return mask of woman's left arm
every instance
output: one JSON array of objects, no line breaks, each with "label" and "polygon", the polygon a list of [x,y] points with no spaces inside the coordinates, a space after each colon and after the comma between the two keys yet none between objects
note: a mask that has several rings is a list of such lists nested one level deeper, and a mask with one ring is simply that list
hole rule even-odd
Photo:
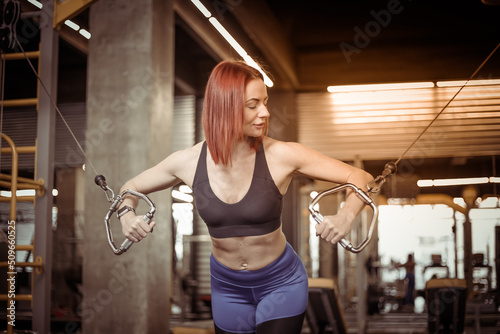
[{"label": "woman's left arm", "polygon": [[[367,192],[368,183],[374,178],[371,175],[363,170],[326,156],[301,144],[295,143],[286,143],[290,150],[294,152],[290,157],[293,164],[295,164],[295,173],[301,174],[314,179],[333,182],[339,184],[350,183]],[[354,220],[365,206],[364,202],[358,198],[356,194],[352,191],[348,190],[348,195],[342,209],[335,216],[325,216],[324,221],[316,226],[316,230],[317,234],[327,241],[334,243],[338,242],[350,232]]]}]

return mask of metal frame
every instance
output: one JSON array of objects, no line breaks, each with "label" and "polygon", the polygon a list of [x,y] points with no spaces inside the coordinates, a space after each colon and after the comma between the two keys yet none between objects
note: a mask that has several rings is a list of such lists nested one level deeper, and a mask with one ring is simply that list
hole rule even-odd
[{"label": "metal frame", "polygon": [[[54,178],[55,125],[56,113],[50,97],[43,92],[39,97],[37,135],[37,157],[35,169],[37,174],[36,178],[41,178],[45,180],[45,186],[46,190],[43,196],[36,196],[35,217],[34,258],[40,257],[44,259],[44,268],[40,274],[34,275],[33,284],[33,330],[42,333],[50,333],[50,327],[52,260],[53,234],[52,229],[52,215],[53,197],[52,193]],[[43,14],[48,16],[46,20],[41,20],[40,45],[39,74],[40,80],[44,83],[49,94],[55,100],[57,93],[58,53],[59,43],[59,36],[52,26],[53,16],[53,0],[43,0]]]},{"label": "metal frame", "polygon": [[[34,196],[30,196],[18,197],[16,194],[18,189],[34,189],[40,192],[43,189],[44,181],[42,180],[37,181],[25,178],[18,177],[18,153],[36,153],[36,147],[20,147],[19,151],[10,137],[2,133],[1,137],[10,147],[1,149],[2,154],[11,154],[12,158],[11,165],[11,175],[0,174],[0,178],[7,181],[0,181],[1,186],[10,187],[11,197],[6,199],[2,198],[2,201],[10,201],[10,218],[9,227],[12,226],[14,231],[16,230],[16,223],[17,201],[30,201],[34,202]],[[0,267],[7,267],[8,280],[16,280],[15,268],[22,267],[30,267],[34,268],[36,274],[41,273],[43,265],[43,258],[37,256],[33,262],[16,262],[13,267],[11,261],[4,261],[0,262]],[[4,294],[0,295],[0,300],[7,302],[9,306],[11,302],[20,301],[30,301],[33,308],[33,285],[31,294],[16,294],[13,299],[9,294]],[[14,249],[14,253],[19,250],[34,251],[34,245],[16,245]],[[13,326],[7,320],[7,333],[13,333]]]}]

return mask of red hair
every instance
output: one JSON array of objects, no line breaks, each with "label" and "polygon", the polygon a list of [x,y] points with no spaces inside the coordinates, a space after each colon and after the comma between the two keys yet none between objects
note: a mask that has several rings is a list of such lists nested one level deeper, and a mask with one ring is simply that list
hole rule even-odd
[{"label": "red hair", "polygon": [[[257,70],[242,61],[229,60],[220,62],[212,71],[206,86],[203,108],[202,121],[208,148],[213,159],[216,164],[220,162],[224,165],[229,165],[231,162],[231,151],[233,142],[239,139],[243,139],[244,99],[246,84],[253,79],[259,79],[264,80],[262,74]],[[253,149],[257,150],[262,141],[262,137],[257,138],[250,138],[249,144]]]}]

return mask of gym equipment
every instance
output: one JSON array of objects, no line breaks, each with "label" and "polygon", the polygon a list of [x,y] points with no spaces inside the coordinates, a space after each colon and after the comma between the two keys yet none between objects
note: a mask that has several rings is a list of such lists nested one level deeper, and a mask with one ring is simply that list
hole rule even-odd
[{"label": "gym equipment", "polygon": [[334,334],[347,334],[347,328],[339,298],[335,288],[334,280],[326,278],[309,278],[309,299],[306,311],[306,317],[312,334],[320,334],[332,332]]},{"label": "gym equipment", "polygon": [[16,46],[17,42],[17,35],[16,31],[17,27],[17,23],[20,17],[21,13],[21,6],[19,0],[4,0],[0,5],[0,47],[2,51],[6,53],[7,51],[14,50]]},{"label": "gym equipment", "polygon": [[465,279],[457,279],[442,278],[428,280],[425,286],[428,315],[428,333],[444,334],[451,333],[456,334],[463,333],[466,307],[467,288]]},{"label": "gym equipment", "polygon": [[361,189],[352,184],[347,183],[328,190],[323,191],[318,194],[309,205],[309,210],[316,222],[321,223],[324,219],[323,215],[314,208],[319,201],[325,196],[330,195],[343,190],[347,188],[350,188],[354,190],[356,194],[365,204],[370,206],[373,210],[373,214],[369,229],[368,234],[364,241],[355,248],[351,242],[344,238],[339,241],[339,244],[347,250],[354,253],[358,253],[362,251],[367,245],[370,241],[377,221],[378,215],[378,209],[371,198]]},{"label": "gym equipment", "polygon": [[115,255],[120,255],[127,251],[131,247],[133,243],[131,240],[127,239],[123,241],[119,249],[114,243],[113,237],[109,221],[114,213],[127,195],[132,195],[144,200],[150,207],[150,210],[143,216],[143,220],[148,224],[152,220],[155,212],[156,212],[156,208],[153,202],[145,195],[139,192],[128,189],[125,190],[114,199],[114,192],[107,186],[105,177],[102,175],[97,175],[95,178],[95,183],[101,187],[105,193],[108,200],[112,203],[104,219],[105,223],[108,241],[108,242]]},{"label": "gym equipment", "polygon": [[369,193],[374,193],[379,192],[383,183],[385,183],[386,179],[397,171],[397,164],[389,162],[385,165],[384,170],[381,175],[378,176],[367,185],[368,193],[353,184],[349,183],[343,184],[334,188],[320,192],[309,205],[309,210],[316,222],[320,223],[324,220],[324,216],[322,215],[314,208],[319,201],[325,196],[327,196],[349,188],[354,191],[357,196],[367,205],[371,207],[373,211],[373,215],[371,221],[367,237],[365,239],[361,244],[356,247],[353,246],[351,242],[344,238],[339,241],[339,244],[347,250],[354,253],[359,253],[365,248],[370,241],[378,218],[378,208],[368,194]]}]

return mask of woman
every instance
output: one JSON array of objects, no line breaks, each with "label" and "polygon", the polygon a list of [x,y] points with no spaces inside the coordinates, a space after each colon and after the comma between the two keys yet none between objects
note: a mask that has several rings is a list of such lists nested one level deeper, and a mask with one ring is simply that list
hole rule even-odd
[{"label": "woman", "polygon": [[[269,115],[267,107],[268,95],[260,72],[240,61],[223,61],[214,68],[207,83],[203,111],[203,123],[206,141],[185,150],[175,152],[157,165],[128,181],[122,188],[147,193],[164,189],[183,182],[193,189],[196,208],[208,227],[212,240],[211,271],[212,307],[216,333],[301,333],[308,293],[307,275],[303,264],[286,240],[281,228],[282,199],[294,175],[301,174],[312,178],[341,183],[350,182],[366,190],[366,185],[373,178],[365,172],[320,154],[297,143],[281,142],[265,136]],[[316,228],[317,234],[329,242],[336,243],[350,231],[352,221],[365,205],[353,194],[347,200],[341,212],[334,216],[328,216]],[[131,210],[138,204],[135,198],[126,198],[119,211],[124,235],[133,242],[139,242],[151,231],[156,223],[147,224]]]}]

